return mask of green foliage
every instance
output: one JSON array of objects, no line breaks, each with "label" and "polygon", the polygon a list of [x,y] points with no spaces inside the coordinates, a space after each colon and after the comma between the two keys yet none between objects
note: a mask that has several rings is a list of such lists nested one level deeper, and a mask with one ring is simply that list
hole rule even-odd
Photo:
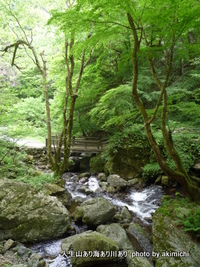
[{"label": "green foliage", "polygon": [[[191,171],[190,170],[194,165],[197,159],[200,158],[200,142],[198,133],[195,133],[195,129],[185,128],[181,127],[183,128],[177,128],[174,132],[173,137],[173,141],[178,152],[180,156],[184,167],[187,172]],[[162,172],[157,162],[154,154],[152,150],[150,156],[150,163],[149,163],[144,166],[142,176],[145,181],[152,181],[156,179]],[[162,152],[163,158],[166,159],[167,164],[173,169],[176,169],[174,163],[170,157],[169,157],[165,147],[164,142],[161,131],[158,130],[154,132],[154,136]]]},{"label": "green foliage", "polygon": [[[199,126],[200,118],[200,106],[194,102],[180,102],[176,105],[170,106],[170,109],[171,117],[174,115],[177,119],[178,121],[190,124],[192,123],[193,126]],[[192,121],[191,123],[191,119],[192,117]]]},{"label": "green foliage", "polygon": [[146,164],[143,169],[142,176],[145,181],[153,181],[158,177],[161,172],[161,170],[159,164],[156,162],[151,162],[153,163]]},{"label": "green foliage", "polygon": [[34,175],[30,173],[29,176],[22,176],[16,179],[19,181],[21,181],[25,183],[29,183],[36,187],[37,189],[41,189],[45,184],[50,183],[56,182],[58,178],[58,176],[56,176],[49,174],[42,174]]},{"label": "green foliage", "polygon": [[200,241],[200,207],[197,203],[193,202],[192,202],[187,198],[180,197],[177,195],[176,199],[165,199],[162,203],[161,212],[165,215],[172,217],[176,223],[179,227],[183,227],[184,231],[189,233],[190,234],[195,238],[199,239]]},{"label": "green foliage", "polygon": [[1,259],[2,263],[1,261],[1,267],[11,267],[14,265],[6,262],[8,261],[5,259]]},{"label": "green foliage", "polygon": [[46,125],[45,106],[45,104],[41,97],[37,98],[30,97],[28,98],[22,99],[17,102],[19,103],[14,104],[12,108],[7,112],[6,116],[6,120],[9,121],[9,126],[12,130],[16,132],[16,135],[21,136],[44,136],[45,138],[46,133],[45,129]]},{"label": "green foliage", "polygon": [[30,98],[28,97],[38,98],[42,96],[43,96],[43,86],[41,76],[38,72],[37,68],[31,68],[29,69],[28,69],[24,72],[19,74],[17,81],[19,81],[18,82],[14,88],[15,90],[15,92],[19,99],[23,98]]},{"label": "green foliage", "polygon": [[[52,127],[52,134],[59,133],[63,125],[63,111],[65,92],[65,81],[67,70],[64,51],[65,40],[73,36],[75,42],[71,52],[75,58],[75,65],[80,67],[80,55],[84,49],[87,58],[94,47],[95,51],[81,82],[75,109],[73,135],[104,135],[110,137],[110,143],[107,150],[111,154],[116,154],[120,148],[132,145],[137,138],[137,145],[142,147],[144,139],[142,119],[133,102],[131,89],[132,71],[131,55],[134,43],[127,18],[127,13],[131,14],[139,29],[143,29],[138,65],[139,65],[138,93],[146,109],[149,116],[153,114],[160,92],[153,81],[148,64],[147,55],[150,51],[154,59],[155,69],[162,82],[168,63],[166,59],[169,52],[170,45],[175,41],[173,72],[170,78],[167,90],[168,96],[168,122],[172,131],[184,126],[188,128],[199,127],[200,119],[199,45],[198,38],[200,32],[199,23],[200,5],[194,5],[194,0],[177,0],[171,1],[141,0],[139,4],[135,1],[106,0],[98,1],[87,1],[79,0],[73,3],[69,8],[64,1],[57,1],[55,5],[53,1],[9,1],[2,0],[0,4],[0,44],[2,48],[18,39],[32,40],[38,56],[44,49],[48,69],[51,103]],[[1,65],[0,80],[1,97],[0,102],[0,124],[9,124],[8,132],[15,131],[15,135],[36,135],[45,136],[45,106],[42,94],[43,86],[30,54],[28,50],[20,49],[17,52],[16,62],[22,73],[14,73],[8,68],[4,58]],[[199,138],[188,133],[173,135],[174,143],[183,161],[185,169],[189,170],[199,156]],[[162,108],[160,106],[153,126],[156,140],[162,151],[164,159],[174,168],[172,160],[168,158],[159,126]],[[155,176],[159,169],[155,162],[155,156],[151,155],[150,163],[144,167],[143,177]],[[51,29],[44,26],[49,16],[47,11],[56,7],[49,22]],[[12,53],[7,53],[7,61],[12,62]],[[74,72],[74,78],[78,77],[78,67]],[[56,36],[53,25],[57,26]],[[108,154],[104,153],[108,159]]]},{"label": "green foliage", "polygon": [[[197,133],[188,132],[183,130],[183,131],[178,134],[174,134],[173,138],[175,146],[182,160],[183,165],[187,172],[188,171],[189,171],[191,167],[193,167],[197,159],[200,158],[200,143],[199,134]],[[173,167],[172,162],[169,158],[168,162],[171,167]]]},{"label": "green foliage", "polygon": [[91,119],[93,122],[95,121],[97,125],[101,126],[101,128],[108,132],[113,132],[113,129],[118,129],[122,130],[122,127],[125,128],[129,122],[129,121],[133,119],[134,114],[138,113],[135,111],[132,97],[131,92],[131,87],[127,85],[122,85],[118,87],[113,89],[108,90],[100,99],[95,108],[93,108],[90,112]]},{"label": "green foliage", "polygon": [[[146,153],[142,159],[140,160],[142,161],[148,157],[149,150],[150,150],[147,138],[146,137],[144,130],[144,126],[136,123],[136,124],[122,128],[121,131],[113,131],[109,138],[109,142],[105,150],[103,151],[102,156],[104,160],[105,163],[106,161],[106,167],[110,166],[110,162],[112,166],[112,163],[114,158],[118,158],[121,152],[126,155],[127,159],[123,158],[122,160],[126,161],[127,163],[131,161],[132,153],[133,149],[136,153],[137,150],[138,155],[134,155],[135,158],[139,157],[140,159],[141,155],[140,151],[146,151]],[[110,172],[110,167],[108,169]]]},{"label": "green foliage", "polygon": [[90,161],[90,172],[95,173],[97,173],[104,172],[104,168],[105,164],[106,163],[104,158],[103,155],[97,155],[99,156],[92,157]]},{"label": "green foliage", "polygon": [[19,181],[23,181],[23,182],[33,184],[36,188],[40,189],[46,183],[54,182],[59,178],[51,174],[46,173],[48,174],[42,173],[37,171],[29,160],[28,157],[24,151],[22,150],[17,149],[12,143],[5,141],[0,140],[0,179],[3,178],[15,179]]},{"label": "green foliage", "polygon": [[22,175],[24,171],[23,167],[22,160],[25,156],[26,155],[22,152],[23,153],[18,153],[14,148],[13,144],[12,143],[0,140],[0,166],[1,164],[0,173],[0,177],[15,178],[20,175]]}]

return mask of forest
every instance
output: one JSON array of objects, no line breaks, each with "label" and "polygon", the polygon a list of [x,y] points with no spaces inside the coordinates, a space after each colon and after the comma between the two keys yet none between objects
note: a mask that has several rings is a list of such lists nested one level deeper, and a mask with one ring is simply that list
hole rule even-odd
[{"label": "forest", "polygon": [[[175,188],[174,194],[185,196],[174,202],[177,211],[179,205],[188,206],[188,213],[179,219],[180,225],[198,242],[200,235],[200,137],[200,3],[195,0],[127,0],[123,1],[62,0],[57,1],[47,0],[0,0],[0,89],[1,93],[0,104],[0,180],[4,178],[33,185],[38,191],[46,184],[59,181],[61,176],[70,170],[72,165],[71,152],[73,137],[95,138],[108,141],[103,153],[92,155],[90,162],[90,173],[118,174],[126,180],[139,178],[140,185],[147,186],[156,183],[168,176],[167,188]],[[24,150],[14,148],[18,140],[30,139],[34,142],[41,141],[44,145],[47,137],[46,152],[48,171],[55,173],[53,175],[35,170]],[[162,204],[161,213],[165,214],[172,204],[166,200]],[[57,146],[52,146],[53,135],[57,138]],[[189,265],[172,265],[176,266],[191,266]]]}]

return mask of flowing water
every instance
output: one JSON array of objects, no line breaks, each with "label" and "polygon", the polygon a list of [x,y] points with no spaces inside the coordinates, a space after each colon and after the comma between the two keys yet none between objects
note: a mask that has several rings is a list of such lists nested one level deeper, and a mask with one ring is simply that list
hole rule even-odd
[{"label": "flowing water", "polygon": [[[72,196],[73,200],[78,197],[84,199],[86,199],[97,196],[101,196],[107,199],[117,207],[121,207],[125,206],[137,217],[144,223],[149,224],[148,220],[159,206],[163,193],[162,188],[158,186],[153,185],[140,191],[139,192],[133,189],[129,189],[124,193],[119,193],[110,195],[106,193],[101,193],[99,184],[97,178],[93,176],[89,178],[85,178],[79,179],[77,174],[72,174],[68,173],[64,178],[66,182],[65,187]],[[33,251],[41,253],[46,260],[50,267],[71,267],[70,260],[66,255],[59,255],[62,240],[57,240],[55,241],[47,242],[43,242],[33,246],[31,248]]]},{"label": "flowing water", "polygon": [[102,196],[107,199],[116,206],[120,207],[125,206],[131,211],[138,217],[145,222],[145,218],[150,218],[155,211],[158,207],[160,203],[163,194],[162,187],[153,185],[144,189],[139,192],[133,189],[127,190],[126,194],[120,197],[120,193],[112,195],[106,193],[102,194],[98,192],[99,186],[98,181],[96,177],[92,176],[86,181],[81,182],[77,181],[77,176],[75,174],[70,177],[67,177],[66,182],[66,189],[69,191],[73,198],[80,197],[84,199],[90,197],[85,193],[81,190],[86,187],[93,193],[97,192],[96,195]]},{"label": "flowing water", "polygon": [[160,187],[156,186],[151,186],[145,189],[144,189],[140,192],[134,190],[130,190],[127,194],[123,200],[117,199],[107,196],[105,196],[109,201],[115,205],[120,207],[125,206],[131,211],[139,218],[143,221],[147,223],[148,223],[147,218],[149,219],[158,207],[163,194],[162,190]]},{"label": "flowing water", "polygon": [[59,254],[60,253],[61,245],[62,240],[52,240],[52,241],[37,243],[37,244],[32,246],[31,249],[34,252],[40,253],[46,261],[48,263],[49,267],[72,267],[71,262],[70,264],[70,259],[68,256]]}]

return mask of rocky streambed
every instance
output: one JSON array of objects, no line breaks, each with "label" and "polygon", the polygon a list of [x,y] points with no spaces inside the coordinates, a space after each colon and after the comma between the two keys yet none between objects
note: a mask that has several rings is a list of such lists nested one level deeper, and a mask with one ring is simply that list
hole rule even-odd
[{"label": "rocky streambed", "polygon": [[[152,251],[152,245],[150,233],[151,229],[152,215],[160,203],[163,193],[161,186],[152,186],[147,188],[135,189],[129,183],[138,184],[139,181],[126,181],[117,175],[106,177],[103,173],[96,176],[92,176],[88,173],[81,174],[67,173],[63,176],[66,190],[72,195],[70,209],[72,216],[72,224],[74,228],[75,234],[63,240],[57,240],[49,242],[41,243],[34,245],[31,249],[35,252],[43,253],[42,254],[48,263],[50,267],[59,266],[72,266],[83,266],[88,260],[88,264],[103,264],[108,264],[105,266],[127,266],[127,259],[131,260],[131,251],[133,252],[133,243],[140,252],[144,250]],[[96,257],[93,255],[95,252],[92,246],[93,240],[99,240],[99,245],[94,246],[101,254],[107,246],[107,251],[116,251],[115,257]],[[88,240],[84,245],[84,251],[90,251],[91,255],[79,257],[74,257],[70,259],[70,247],[78,246],[73,253],[79,252],[80,246],[84,240]],[[114,244],[109,244],[110,240],[115,240],[115,246],[113,249]],[[104,240],[104,236],[108,237],[108,240]],[[143,229],[147,230],[146,234]],[[57,252],[56,258],[54,253]],[[79,259],[78,263],[75,259]],[[143,263],[146,259],[142,259]],[[146,264],[150,264],[147,260]],[[55,257],[53,261],[52,257]]]},{"label": "rocky streambed", "polygon": [[[30,186],[25,184],[6,179],[0,180],[0,241],[0,262],[15,262],[12,266],[19,266],[40,267],[44,266],[55,267],[77,267],[97,265],[106,267],[158,266],[200,266],[199,256],[200,252],[200,246],[175,225],[172,218],[163,215],[160,211],[159,206],[164,193],[162,187],[154,185],[143,189],[140,179],[125,180],[117,175],[111,175],[107,177],[103,173],[93,177],[88,173],[81,174],[67,173],[62,176],[64,182],[57,184],[48,184],[40,193]],[[167,253],[174,252],[183,253],[178,255],[162,256],[163,250]],[[13,261],[14,256],[23,260],[17,262]],[[24,242],[25,246],[16,241]],[[151,232],[153,223],[153,236]]]}]

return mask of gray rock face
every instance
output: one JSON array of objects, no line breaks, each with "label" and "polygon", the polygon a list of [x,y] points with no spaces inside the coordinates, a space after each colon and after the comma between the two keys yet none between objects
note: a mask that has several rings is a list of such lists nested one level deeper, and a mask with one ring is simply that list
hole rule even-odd
[{"label": "gray rock face", "polygon": [[66,232],[70,225],[69,211],[54,197],[47,196],[41,192],[38,192],[31,186],[21,182],[12,181],[7,179],[2,179],[0,182],[0,240],[11,238],[23,242],[32,242],[50,239],[60,236]]},{"label": "gray rock face", "polygon": [[153,246],[150,241],[151,241],[149,236],[148,235],[140,225],[136,223],[131,223],[129,226],[128,230],[128,234],[129,238],[130,239],[134,249],[139,252],[145,251],[150,253],[150,255],[152,254]]},{"label": "gray rock face", "polygon": [[111,220],[115,214],[116,210],[115,206],[111,204],[108,200],[104,199],[105,198],[97,197],[99,198],[90,199],[83,202],[80,206],[76,208],[74,216],[75,220],[82,220],[82,222],[89,226],[94,227],[99,226],[97,225],[103,224]]},{"label": "gray rock face", "polygon": [[[172,267],[170,266],[179,267],[196,267],[200,266],[200,245],[197,243],[187,234],[181,228],[176,226],[174,220],[168,216],[164,216],[162,212],[158,209],[155,213],[153,217],[153,229],[152,227],[154,252],[156,252],[160,254],[156,262],[156,267]],[[166,254],[171,252],[172,253],[183,253],[178,256],[171,254]]]},{"label": "gray rock face", "polygon": [[99,173],[98,176],[98,180],[100,180],[102,182],[107,182],[107,178],[105,174],[106,173]]},{"label": "gray rock face", "polygon": [[119,248],[119,249],[128,250],[132,250],[133,248],[126,234],[126,231],[120,226],[121,225],[117,223],[113,223],[109,225],[101,225],[97,227],[97,232],[99,232],[103,234],[111,239],[116,242]]},{"label": "gray rock face", "polygon": [[152,267],[154,266],[152,262],[150,262],[149,258],[141,256],[132,256],[135,255],[135,251],[128,251],[128,255],[127,259],[128,267]]},{"label": "gray rock face", "polygon": [[48,264],[43,260],[43,256],[39,255],[41,254],[34,253],[28,248],[27,248],[22,244],[13,240],[9,239],[10,240],[4,241],[6,242],[0,241],[0,245],[3,249],[2,251],[0,247],[0,254],[1,252],[0,259],[0,266],[24,267],[48,267]]},{"label": "gray rock face", "polygon": [[50,183],[52,184],[47,184],[43,187],[43,191],[48,195],[52,196],[56,196],[59,201],[66,207],[68,208],[70,205],[72,200],[72,196],[71,195],[64,187],[65,186],[60,187],[62,186],[56,184]]},{"label": "gray rock face", "polygon": [[116,174],[112,174],[114,175],[110,175],[107,180],[108,185],[115,188],[121,189],[127,187],[128,184],[127,181],[122,178],[118,175]]},{"label": "gray rock face", "polygon": [[[95,232],[89,231],[84,233],[83,233],[75,235],[76,236],[71,236],[63,240],[61,247],[63,252],[68,253],[72,247],[73,249],[73,255],[71,258],[71,262],[74,267],[78,267],[87,266],[98,264],[115,261],[117,257],[107,256],[102,256],[101,253],[118,251],[119,249],[117,245],[114,241],[102,234]],[[88,253],[87,257],[86,253]],[[84,255],[85,252],[85,257]]]}]

